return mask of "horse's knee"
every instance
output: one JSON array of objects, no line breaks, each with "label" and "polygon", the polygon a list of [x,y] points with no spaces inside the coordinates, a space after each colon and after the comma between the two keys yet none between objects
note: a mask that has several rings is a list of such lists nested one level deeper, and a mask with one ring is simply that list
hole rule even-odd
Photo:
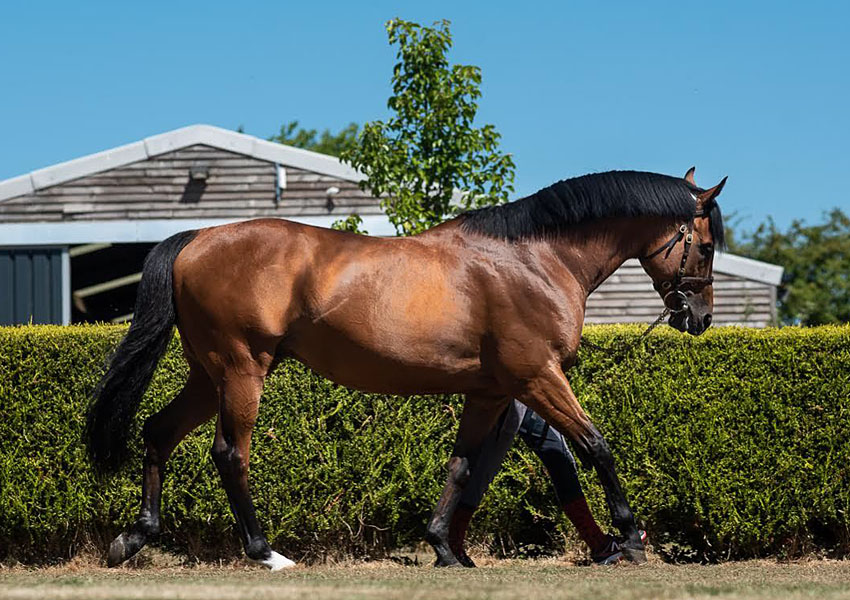
[{"label": "horse's knee", "polygon": [[583,461],[588,458],[594,466],[613,464],[613,457],[606,441],[599,430],[591,423],[588,422],[581,430],[571,436],[576,448],[579,452]]},{"label": "horse's knee", "polygon": [[216,440],[211,450],[211,456],[220,474],[224,477],[239,477],[245,474],[245,465],[244,458],[236,446],[223,440]]},{"label": "horse's knee", "polygon": [[158,418],[158,412],[146,419],[142,428],[142,437],[146,446],[155,446],[159,437],[160,421]]},{"label": "horse's knee", "polygon": [[173,448],[170,441],[173,436],[173,429],[174,425],[160,412],[152,415],[145,420],[142,429],[142,437],[148,457],[154,462],[159,464],[165,461]]}]

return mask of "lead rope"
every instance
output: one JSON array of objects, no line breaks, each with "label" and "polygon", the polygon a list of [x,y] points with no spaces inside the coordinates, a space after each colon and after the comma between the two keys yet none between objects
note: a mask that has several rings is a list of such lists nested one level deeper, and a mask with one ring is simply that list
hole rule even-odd
[{"label": "lead rope", "polygon": [[638,338],[629,343],[621,344],[615,348],[609,348],[595,344],[586,339],[586,337],[582,335],[580,339],[580,345],[588,348],[592,350],[597,350],[602,352],[611,357],[618,357],[627,353],[650,334],[652,330],[660,324],[672,311],[666,306],[661,313]]}]

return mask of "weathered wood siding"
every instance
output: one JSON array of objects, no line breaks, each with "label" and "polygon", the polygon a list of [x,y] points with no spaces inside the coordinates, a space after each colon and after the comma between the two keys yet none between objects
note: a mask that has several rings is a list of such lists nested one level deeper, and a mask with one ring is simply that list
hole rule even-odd
[{"label": "weathered wood siding", "polygon": [[[663,309],[663,303],[653,288],[651,280],[637,260],[629,260],[606,281],[588,298],[585,323],[651,323]],[[775,312],[775,290],[773,286],[732,276],[715,271],[713,323],[717,325],[742,325],[756,327],[764,327],[773,323]]]},{"label": "weathered wood siding", "polygon": [[[281,215],[346,215],[354,213],[362,215],[377,215],[382,213],[378,200],[360,189],[357,183],[294,168],[286,167],[286,188],[281,191]],[[339,188],[339,193],[333,196],[333,209],[328,212],[326,190],[331,187]]]},{"label": "weathered wood siding", "polygon": [[[360,190],[356,183],[286,166],[286,187],[276,196],[277,164],[202,145],[196,145],[0,202],[0,222],[184,218],[226,218],[274,216],[278,217],[316,215],[379,214],[380,210],[377,200]],[[208,166],[208,177],[204,184],[190,182],[190,168]],[[326,189],[336,186],[340,191],[334,198],[334,208],[328,211]]]}]

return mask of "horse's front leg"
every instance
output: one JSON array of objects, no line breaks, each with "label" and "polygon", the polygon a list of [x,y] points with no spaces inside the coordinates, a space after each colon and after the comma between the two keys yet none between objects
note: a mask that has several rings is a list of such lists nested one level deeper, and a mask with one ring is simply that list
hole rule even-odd
[{"label": "horse's front leg", "polygon": [[591,421],[579,403],[559,364],[554,364],[543,371],[537,378],[527,383],[526,392],[520,399],[532,408],[563,435],[574,442],[578,448],[590,461],[599,475],[611,516],[612,525],[618,529],[625,539],[621,545],[624,556],[633,562],[642,563],[646,561],[645,549],[636,526],[635,519],[617,475],[613,456],[604,438]]},{"label": "horse's front leg", "polygon": [[466,400],[458,431],[457,438],[448,466],[448,476],[446,484],[427,527],[426,539],[433,547],[437,556],[435,566],[442,567],[458,567],[462,565],[452,551],[449,542],[449,531],[453,516],[478,457],[482,445],[486,437],[493,429],[508,403],[508,399],[487,397],[469,396]]}]

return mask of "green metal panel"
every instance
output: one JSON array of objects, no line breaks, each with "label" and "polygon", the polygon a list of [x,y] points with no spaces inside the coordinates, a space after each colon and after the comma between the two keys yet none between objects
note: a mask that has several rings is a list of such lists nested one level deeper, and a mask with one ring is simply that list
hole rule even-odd
[{"label": "green metal panel", "polygon": [[63,320],[62,310],[63,302],[62,249],[58,248],[30,247],[32,248],[0,248],[0,325],[8,325],[29,323],[44,324],[61,324]]}]

